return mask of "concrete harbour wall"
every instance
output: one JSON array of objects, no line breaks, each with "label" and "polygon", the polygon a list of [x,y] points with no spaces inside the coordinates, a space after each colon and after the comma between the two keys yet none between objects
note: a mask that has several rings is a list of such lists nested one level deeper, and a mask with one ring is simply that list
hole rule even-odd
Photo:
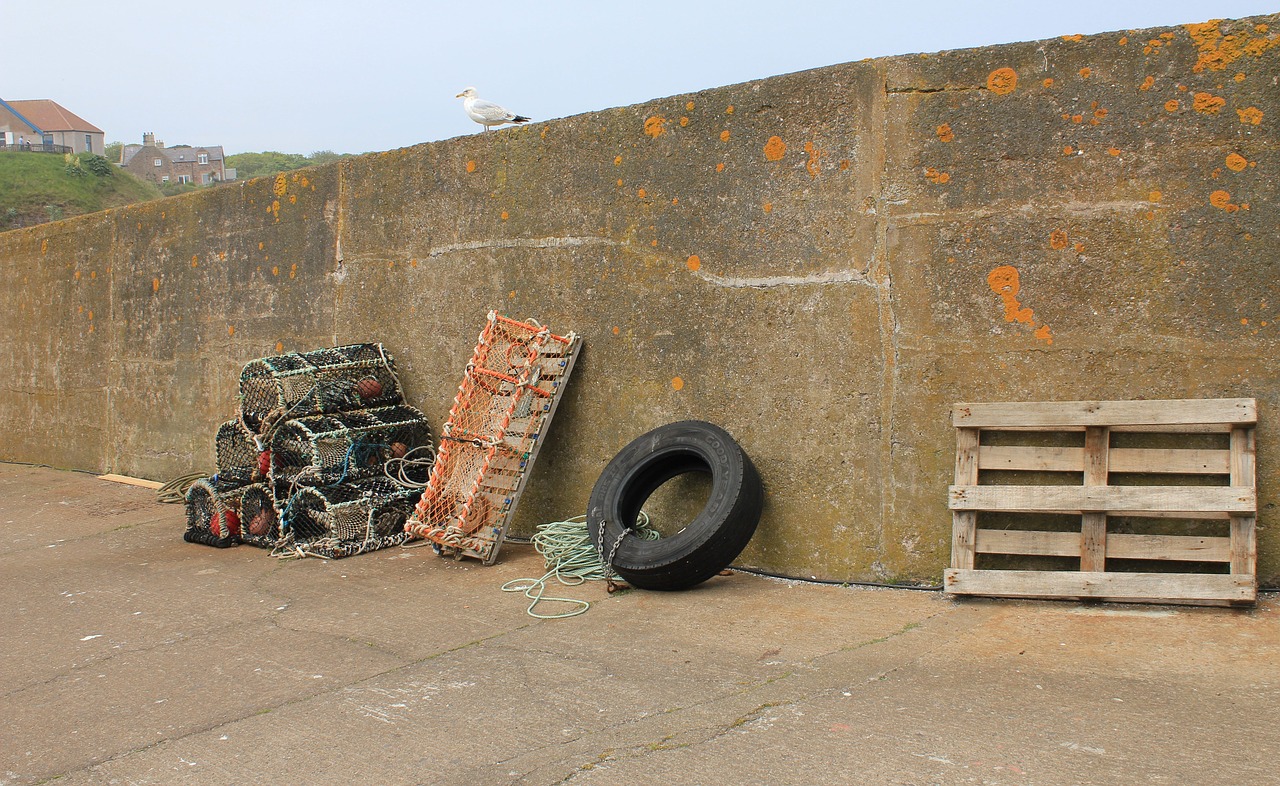
[{"label": "concrete harbour wall", "polygon": [[497,132],[454,138],[0,235],[3,321],[0,459],[162,479],[213,466],[213,431],[235,411],[239,369],[254,357],[356,341],[381,340],[395,356],[410,400],[440,429],[486,313],[491,309],[583,335],[585,348],[515,521],[516,531],[582,512],[598,471],[632,437],[674,419],[712,419],[737,437],[762,472],[768,498],[760,529],[740,562],[789,575],[842,580],[937,580],[949,557],[951,517],[945,505],[956,446],[948,407],[958,401],[1251,397],[1259,399],[1258,470],[1261,582],[1280,583],[1280,240],[1280,143],[1280,15],[843,64]]}]

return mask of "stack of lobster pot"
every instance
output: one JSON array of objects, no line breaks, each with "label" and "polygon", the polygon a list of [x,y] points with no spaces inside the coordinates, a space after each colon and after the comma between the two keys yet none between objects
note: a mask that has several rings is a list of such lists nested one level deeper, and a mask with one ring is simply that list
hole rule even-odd
[{"label": "stack of lobster pot", "polygon": [[[246,364],[240,378],[240,410],[237,418],[221,425],[216,436],[217,475],[197,481],[187,493],[187,541],[223,547],[243,542],[287,554],[341,557],[396,545],[408,539],[403,525],[418,499],[430,467],[429,460],[403,461],[408,455],[430,450],[432,436],[424,414],[405,404],[393,359],[379,343],[349,345],[259,359]],[[387,471],[388,461],[402,465],[394,477]]]}]

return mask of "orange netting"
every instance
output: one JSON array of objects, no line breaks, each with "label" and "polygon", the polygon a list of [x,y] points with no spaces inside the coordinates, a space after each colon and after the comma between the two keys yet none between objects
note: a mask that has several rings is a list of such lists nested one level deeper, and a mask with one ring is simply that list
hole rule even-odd
[{"label": "orange netting", "polygon": [[571,369],[580,341],[574,334],[559,336],[533,321],[521,322],[490,312],[445,424],[438,455],[422,497],[405,526],[406,532],[431,541],[439,553],[479,558],[489,565],[495,558],[506,528]]}]

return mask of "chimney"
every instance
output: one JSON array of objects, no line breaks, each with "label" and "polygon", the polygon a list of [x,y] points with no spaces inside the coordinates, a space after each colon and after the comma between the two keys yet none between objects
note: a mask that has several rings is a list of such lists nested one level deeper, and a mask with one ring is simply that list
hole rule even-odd
[{"label": "chimney", "polygon": [[143,137],[143,146],[155,146],[155,138],[154,133],[150,132],[144,132]]}]

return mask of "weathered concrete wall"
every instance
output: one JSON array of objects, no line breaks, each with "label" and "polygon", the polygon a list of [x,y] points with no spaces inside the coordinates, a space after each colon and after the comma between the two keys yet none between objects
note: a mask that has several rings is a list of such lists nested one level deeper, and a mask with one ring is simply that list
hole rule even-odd
[{"label": "weathered concrete wall", "polygon": [[517,530],[582,511],[599,469],[634,435],[679,418],[713,419],[735,434],[757,463],[767,487],[767,510],[742,562],[789,574],[839,579],[937,579],[949,556],[950,517],[944,505],[955,451],[948,405],[957,401],[1253,396],[1260,401],[1259,470],[1262,581],[1280,579],[1280,434],[1273,417],[1280,405],[1279,145],[1280,16],[1100,35],[840,65],[504,131],[464,137],[0,235],[0,273],[6,281],[0,355],[9,376],[0,398],[0,458],[160,478],[211,465],[213,429],[234,412],[238,368],[253,357],[350,341],[381,340],[395,353],[410,398],[440,427],[486,312],[491,308],[584,335],[585,349],[517,519]]}]

